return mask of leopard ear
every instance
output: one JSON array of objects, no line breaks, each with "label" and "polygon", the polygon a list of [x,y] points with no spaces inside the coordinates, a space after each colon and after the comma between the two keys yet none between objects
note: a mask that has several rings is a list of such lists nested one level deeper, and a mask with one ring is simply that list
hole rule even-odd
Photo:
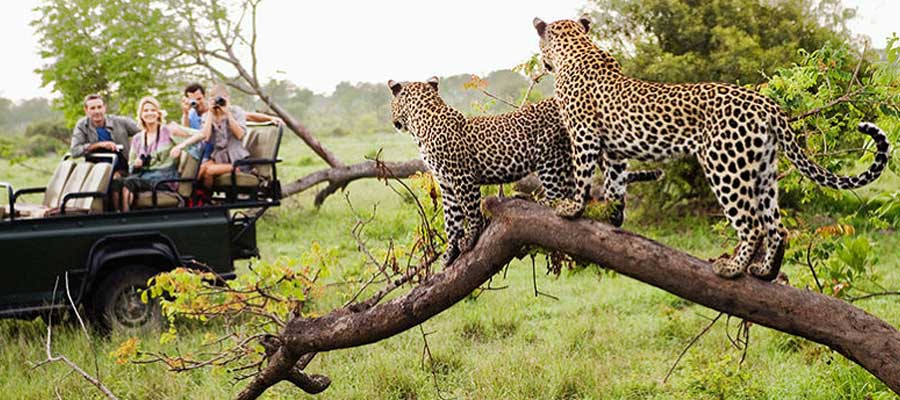
[{"label": "leopard ear", "polygon": [[401,83],[393,81],[394,80],[388,80],[388,85],[392,92],[394,96],[398,95],[402,88],[402,87]]},{"label": "leopard ear", "polygon": [[535,17],[533,21],[533,24],[538,33],[541,38],[543,38],[546,30],[547,24],[539,18]]},{"label": "leopard ear", "polygon": [[439,77],[433,76],[426,81],[434,90],[438,90]]},{"label": "leopard ear", "polygon": [[583,27],[584,29],[584,33],[589,33],[590,31],[591,20],[589,15],[585,14],[580,17],[578,21]]}]

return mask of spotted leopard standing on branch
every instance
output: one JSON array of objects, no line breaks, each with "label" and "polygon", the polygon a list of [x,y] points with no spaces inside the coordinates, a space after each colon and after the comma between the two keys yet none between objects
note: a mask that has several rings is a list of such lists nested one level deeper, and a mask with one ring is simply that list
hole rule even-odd
[{"label": "spotted leopard standing on branch", "polygon": [[534,25],[540,37],[540,46],[545,67],[556,75],[555,91],[566,127],[573,141],[573,159],[576,178],[575,198],[561,203],[557,210],[559,214],[570,217],[580,214],[587,195],[592,171],[601,157],[613,160],[661,160],[681,155],[693,155],[697,157],[726,216],[737,231],[740,241],[732,257],[719,259],[714,265],[715,272],[722,277],[734,277],[745,271],[759,278],[770,280],[776,277],[782,261],[785,238],[777,201],[777,166],[776,151],[779,145],[801,173],[823,186],[840,189],[858,188],[877,179],[887,165],[889,146],[884,132],[871,123],[861,123],[858,130],[872,137],[877,150],[873,164],[860,175],[849,177],[838,176],[814,163],[806,157],[788,123],[788,118],[773,101],[754,91],[734,85],[721,83],[665,84],[643,81],[623,75],[615,59],[595,45],[588,34],[590,22],[586,17],[578,21],[564,20],[547,24],[536,17]]},{"label": "spotted leopard standing on branch", "polygon": [[[425,162],[439,183],[442,195],[448,246],[443,261],[448,264],[474,245],[485,223],[480,208],[480,186],[516,182],[534,171],[540,180],[545,192],[542,203],[550,205],[559,200],[572,197],[573,179],[570,144],[568,135],[559,116],[559,109],[552,99],[526,105],[515,111],[500,115],[468,118],[445,103],[438,94],[438,78],[434,77],[425,82],[387,82],[394,96],[391,104],[393,125],[399,130],[411,132]],[[656,179],[661,172],[655,171],[626,172],[624,166],[614,163],[608,167],[607,179],[626,184],[631,181]]]}]

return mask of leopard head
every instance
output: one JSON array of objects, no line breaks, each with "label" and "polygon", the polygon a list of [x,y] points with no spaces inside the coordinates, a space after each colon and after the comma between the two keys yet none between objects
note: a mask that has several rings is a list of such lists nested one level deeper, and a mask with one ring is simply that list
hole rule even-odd
[{"label": "leopard head", "polygon": [[586,16],[582,16],[578,21],[566,20],[555,21],[549,24],[538,18],[533,19],[533,24],[540,38],[541,57],[546,71],[553,73],[558,59],[558,48],[557,43],[562,39],[572,37],[579,37],[587,34],[590,30],[591,20]]},{"label": "leopard head", "polygon": [[409,131],[411,119],[415,116],[414,111],[426,107],[430,103],[428,100],[438,95],[438,77],[431,77],[425,82],[396,82],[392,80],[388,80],[388,85],[393,94],[393,98],[391,103],[392,117],[392,124],[399,131]]}]

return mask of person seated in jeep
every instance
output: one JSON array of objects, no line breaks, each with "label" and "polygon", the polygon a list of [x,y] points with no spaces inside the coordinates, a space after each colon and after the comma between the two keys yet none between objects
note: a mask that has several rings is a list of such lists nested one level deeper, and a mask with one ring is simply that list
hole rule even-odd
[{"label": "person seated in jeep", "polygon": [[74,127],[71,142],[70,154],[74,157],[81,157],[91,153],[114,153],[118,155],[117,161],[114,167],[114,178],[122,177],[127,173],[128,165],[124,155],[129,154],[130,147],[129,138],[142,130],[135,121],[127,117],[106,114],[106,108],[103,98],[98,94],[90,94],[84,98],[84,109],[86,116],[80,119]]},{"label": "person seated in jeep", "polygon": [[156,99],[148,96],[141,99],[138,105],[138,116],[142,129],[132,140],[130,145],[129,160],[132,173],[123,179],[117,186],[122,186],[122,211],[128,211],[131,207],[136,192],[152,190],[157,183],[163,180],[178,178],[177,165],[181,153],[186,147],[203,140],[204,136],[198,132],[181,126],[173,122],[165,124],[165,113]]}]

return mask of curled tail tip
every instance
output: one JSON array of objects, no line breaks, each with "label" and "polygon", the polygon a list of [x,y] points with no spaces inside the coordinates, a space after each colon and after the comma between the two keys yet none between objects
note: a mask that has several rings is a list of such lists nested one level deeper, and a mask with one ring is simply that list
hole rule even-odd
[{"label": "curled tail tip", "polygon": [[875,141],[878,152],[883,153],[888,152],[889,148],[889,145],[886,134],[878,127],[874,124],[870,122],[863,122],[858,125],[859,131],[868,135]]},{"label": "curled tail tip", "polygon": [[861,122],[858,126],[858,130],[862,133],[864,133],[876,139],[879,134],[883,139],[884,135],[880,128],[873,123],[869,122]]}]

